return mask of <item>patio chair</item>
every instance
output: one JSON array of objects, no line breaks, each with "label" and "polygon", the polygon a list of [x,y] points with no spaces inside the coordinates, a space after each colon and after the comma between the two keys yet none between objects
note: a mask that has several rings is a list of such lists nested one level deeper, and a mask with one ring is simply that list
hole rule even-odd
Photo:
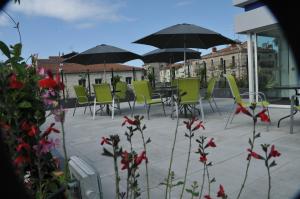
[{"label": "patio chair", "polygon": [[129,106],[130,110],[131,108],[131,106],[128,94],[128,90],[127,83],[125,82],[120,81],[116,83],[116,91],[115,95],[119,102],[128,102]]},{"label": "patio chair", "polygon": [[[96,104],[99,104],[100,106],[100,111],[103,112],[103,110],[106,106],[108,113],[109,111],[109,106],[110,104],[112,109],[111,113],[112,115],[112,119],[114,118],[115,100],[114,96],[112,94],[111,89],[109,84],[105,83],[101,84],[93,84],[94,91],[95,95],[94,101],[93,116],[93,120],[95,119],[96,109]],[[119,103],[117,100],[117,104]]]},{"label": "patio chair", "polygon": [[255,97],[258,96],[258,102],[256,102],[256,105],[259,106],[263,107],[267,109],[267,113],[270,119],[270,116],[268,107],[270,103],[266,100],[265,94],[261,92],[255,92],[251,93],[247,92],[240,94],[239,89],[236,83],[234,76],[233,76],[229,74],[224,74],[224,75],[228,82],[231,90],[234,101],[232,108],[232,113],[229,113],[229,115],[225,126],[225,130],[230,122],[231,124],[235,115],[235,111],[238,105],[239,104],[244,107],[248,107],[252,104],[249,102],[245,102],[242,98],[241,96],[251,96],[251,95]]},{"label": "patio chair", "polygon": [[151,105],[158,104],[162,104],[162,105],[165,117],[166,115],[164,105],[162,97],[158,94],[156,94],[160,97],[156,99],[153,99],[154,96],[153,95],[152,88],[149,82],[150,81],[143,80],[139,81],[133,81],[134,99],[133,105],[132,108],[132,113],[131,115],[133,116],[135,105],[135,103],[142,104],[144,104],[146,111],[148,119],[149,119],[149,114]]},{"label": "patio chair", "polygon": [[[202,101],[200,95],[200,79],[198,78],[186,78],[182,79],[178,79],[177,86],[178,84],[178,89],[180,98],[179,103],[179,110],[185,109],[184,110],[186,116],[186,110],[188,110],[193,114],[195,115],[195,111],[197,110],[199,114],[201,113],[202,120],[204,120],[204,114],[202,105]],[[196,106],[196,105],[200,104],[200,112],[199,110]],[[185,94],[181,96],[182,93],[186,93]]]},{"label": "patio chair", "polygon": [[221,116],[221,113],[217,105],[213,95],[213,91],[215,86],[216,80],[213,76],[209,81],[208,84],[206,92],[204,97],[203,100],[207,100],[213,112],[214,112],[214,109],[212,105],[212,101],[215,105],[216,109]]},{"label": "patio chair", "polygon": [[86,91],[85,87],[78,85],[77,85],[73,86],[73,87],[75,91],[76,97],[75,107],[73,113],[73,117],[75,114],[75,113],[77,106],[81,105],[85,106],[84,113],[85,114],[87,106],[89,107],[91,115],[92,115],[92,111],[90,106],[91,104],[91,102],[89,100],[88,95]]},{"label": "patio chair", "polygon": [[293,128],[294,120],[294,116],[299,110],[300,112],[300,107],[298,99],[299,95],[293,95],[291,98],[291,105],[290,120],[290,133],[293,134]]}]

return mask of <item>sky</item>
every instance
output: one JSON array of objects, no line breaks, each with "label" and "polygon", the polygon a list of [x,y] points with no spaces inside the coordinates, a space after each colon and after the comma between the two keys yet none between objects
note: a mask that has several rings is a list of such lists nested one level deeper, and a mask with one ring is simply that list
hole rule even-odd
[{"label": "sky", "polygon": [[[240,35],[234,33],[234,17],[243,11],[243,9],[232,6],[232,0],[66,0],[21,0],[21,4],[10,3],[4,9],[19,23],[23,46],[22,56],[26,59],[32,54],[38,54],[38,58],[47,58],[50,56],[57,56],[62,53],[66,54],[74,51],[81,52],[101,44],[112,45],[141,55],[155,49],[155,47],[139,44],[131,43],[134,41],[167,27],[182,23],[188,23],[196,25],[212,30],[232,39],[245,40],[244,36]],[[19,38],[18,33],[10,19],[4,13],[0,11],[0,40],[11,45],[19,42]],[[133,60],[125,64],[136,66],[142,66],[143,62],[139,60]],[[204,55],[211,50],[197,49]],[[0,55],[0,60],[4,57]]]}]

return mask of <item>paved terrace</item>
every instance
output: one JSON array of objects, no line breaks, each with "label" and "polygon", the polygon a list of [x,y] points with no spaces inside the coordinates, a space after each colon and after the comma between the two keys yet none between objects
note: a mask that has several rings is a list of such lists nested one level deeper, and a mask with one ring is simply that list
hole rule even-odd
[{"label": "paved terrace", "polygon": [[[212,185],[212,197],[216,199],[216,194],[219,184],[223,184],[227,193],[230,198],[236,198],[238,190],[240,189],[246,166],[247,148],[249,148],[248,139],[252,133],[252,124],[250,119],[244,115],[240,115],[236,116],[229,128],[224,131],[225,115],[232,101],[231,99],[217,99],[217,103],[223,112],[222,117],[217,113],[213,113],[207,103],[204,103],[205,119],[205,124],[206,129],[200,133],[210,138],[214,136],[217,147],[213,149],[208,157],[214,164],[210,169],[210,175],[216,178],[217,182]],[[130,111],[127,103],[122,103],[122,115],[117,113],[114,121],[107,115],[97,115],[94,121],[89,114],[83,114],[84,107],[77,109],[74,117],[72,117],[73,109],[69,109],[66,118],[65,126],[68,156],[77,155],[95,167],[101,176],[102,186],[105,199],[114,198],[114,178],[113,163],[112,159],[101,155],[102,149],[100,142],[100,137],[118,133],[121,138],[121,142],[125,149],[128,145],[124,133],[126,128],[121,126],[124,115],[130,115]],[[278,119],[284,115],[289,113],[289,110],[276,108],[270,109],[272,124],[267,132],[266,125],[258,121],[257,131],[261,133],[261,138],[257,139],[256,147],[255,151],[261,152],[260,143],[266,143],[275,144],[282,155],[276,159],[278,166],[271,168],[272,182],[272,199],[283,199],[292,198],[300,188],[300,118],[296,114],[295,134],[289,134],[289,120],[283,121],[280,129],[276,126]],[[146,137],[151,137],[152,142],[148,146],[148,151],[151,193],[151,198],[156,199],[164,198],[164,187],[159,185],[167,175],[167,173],[176,122],[169,117],[164,117],[161,106],[153,106],[150,112],[150,120],[144,120],[147,126],[145,133]],[[250,170],[246,186],[241,198],[247,199],[262,198],[267,198],[267,172],[263,161],[259,160],[253,160]],[[184,137],[185,127],[182,122],[183,117],[180,122],[173,167],[177,178],[183,178],[187,156],[188,146],[188,139]],[[195,180],[201,183],[202,167],[202,163],[199,162],[199,154],[192,153],[191,158],[190,167],[188,175],[187,188]],[[144,165],[140,165],[140,187],[145,191],[145,172]],[[142,143],[139,135],[135,135],[134,148],[138,151],[142,151]],[[121,191],[125,191],[126,174],[121,170]],[[172,194],[172,198],[179,198],[179,193],[182,187],[176,187]],[[142,106],[137,107],[135,114],[144,114],[145,112]],[[194,141],[192,150],[195,151],[198,147]],[[144,191],[141,198],[147,198]],[[186,192],[184,198],[191,198]],[[170,113],[170,107],[167,107],[167,113]],[[48,123],[54,120],[49,118]]]}]

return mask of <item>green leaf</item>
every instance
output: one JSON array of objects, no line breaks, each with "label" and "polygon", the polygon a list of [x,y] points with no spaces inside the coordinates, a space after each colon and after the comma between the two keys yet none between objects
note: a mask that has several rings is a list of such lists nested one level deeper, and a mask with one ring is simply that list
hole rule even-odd
[{"label": "green leaf", "polygon": [[193,192],[192,195],[195,196],[199,196],[199,192]]},{"label": "green leaf", "polygon": [[186,193],[187,192],[192,194],[194,192],[190,189],[186,189]]},{"label": "green leaf", "polygon": [[27,101],[23,101],[17,105],[19,106],[17,107],[22,108],[31,108],[32,106],[33,105],[29,102]]},{"label": "green leaf", "polygon": [[255,138],[257,138],[261,136],[260,132],[259,134],[258,132],[255,136]]},{"label": "green leaf", "polygon": [[173,185],[173,187],[178,186],[183,184],[183,181],[178,181],[177,183]]},{"label": "green leaf", "polygon": [[4,42],[0,41],[0,48],[3,54],[8,58],[12,57],[10,56],[10,52],[8,47]]},{"label": "green leaf", "polygon": [[110,157],[113,157],[113,154],[105,148],[103,148],[103,152],[102,155]]},{"label": "green leaf", "polygon": [[151,141],[151,139],[149,137],[146,142],[146,144],[150,143]]},{"label": "green leaf", "polygon": [[252,148],[253,145],[252,140],[249,138],[248,142]]},{"label": "green leaf", "polygon": [[276,160],[273,160],[270,165],[269,167],[271,167],[269,168],[273,167],[277,165],[275,161]]},{"label": "green leaf", "polygon": [[16,43],[14,47],[13,45],[13,55],[16,57],[20,57],[21,56],[22,44],[20,43],[17,44]]}]

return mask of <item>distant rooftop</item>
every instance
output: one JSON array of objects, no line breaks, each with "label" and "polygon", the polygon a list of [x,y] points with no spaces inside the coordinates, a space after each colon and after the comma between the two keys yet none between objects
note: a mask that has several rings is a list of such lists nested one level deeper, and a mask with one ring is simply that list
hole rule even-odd
[{"label": "distant rooftop", "polygon": [[[63,63],[63,69],[65,73],[79,73],[86,72],[88,69],[91,73],[96,72],[110,71],[112,70],[118,72],[122,72],[131,71],[134,69],[137,71],[145,70],[141,67],[137,67],[121,64],[104,64],[84,65],[72,63]],[[38,59],[36,64],[40,67],[44,67],[45,69],[49,69],[53,71],[55,71],[60,65],[63,61],[65,59],[59,56],[49,56],[49,58],[47,59]]]}]

